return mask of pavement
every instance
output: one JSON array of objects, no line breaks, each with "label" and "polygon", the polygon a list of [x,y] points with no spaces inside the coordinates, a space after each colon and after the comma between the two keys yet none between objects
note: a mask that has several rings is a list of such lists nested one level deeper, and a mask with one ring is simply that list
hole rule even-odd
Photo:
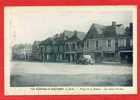
[{"label": "pavement", "polygon": [[132,84],[132,67],[131,65],[105,64],[84,65],[73,64],[67,63],[50,63],[30,62],[20,62],[16,61],[18,62],[12,62],[11,71],[11,86],[17,87],[18,86],[131,86]]}]

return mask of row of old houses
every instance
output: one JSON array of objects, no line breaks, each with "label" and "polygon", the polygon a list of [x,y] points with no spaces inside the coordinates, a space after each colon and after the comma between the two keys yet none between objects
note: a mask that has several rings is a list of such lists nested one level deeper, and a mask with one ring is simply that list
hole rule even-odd
[{"label": "row of old houses", "polygon": [[[87,33],[76,31],[64,31],[63,33],[57,34],[55,36],[48,38],[45,40],[40,42],[38,46],[40,54],[40,56],[36,56],[41,59],[39,60],[45,62],[45,61],[70,62],[75,62],[79,59],[81,55],[90,55],[97,61],[95,62],[99,62],[103,60],[112,60],[117,61],[121,59],[119,58],[123,58],[122,52],[126,52],[129,51],[129,54],[126,54],[130,61],[132,61],[132,56],[133,38],[132,40],[133,25],[131,22],[128,27],[124,27],[124,25],[122,24],[117,24],[116,22],[112,22],[112,24],[108,26],[101,25],[97,24],[92,24],[90,28]],[[35,53],[32,55],[36,55]],[[37,52],[36,52],[37,54],[39,53]]]},{"label": "row of old houses", "polygon": [[17,44],[13,46],[12,49],[12,55],[11,59],[14,60],[24,60],[29,61],[31,59],[32,51],[32,45],[30,44]]},{"label": "row of old houses", "polygon": [[32,46],[31,60],[32,59],[33,60],[45,62],[49,61],[56,62],[75,62],[83,55],[89,55],[97,61],[95,62],[99,62],[107,60],[110,61],[119,61],[126,58],[129,58],[129,62],[132,62],[133,56],[132,57],[133,37],[133,23],[130,23],[128,27],[124,27],[124,25],[122,24],[117,24],[117,23],[113,21],[111,25],[106,26],[93,23],[87,33],[76,31],[69,31],[65,30],[64,32],[54,35],[56,36],[50,37],[42,41],[35,41]]},{"label": "row of old houses", "polygon": [[[132,34],[133,30],[132,32],[133,26],[131,22],[127,28],[126,28],[121,24],[117,24],[116,22],[112,22],[112,25],[108,26],[99,25],[97,24],[93,24],[89,30],[83,41],[84,41],[84,46],[83,53],[85,54],[89,54],[96,58],[97,61],[99,61],[103,59],[106,60],[119,60],[123,57],[122,52],[128,52],[128,50],[132,51],[132,46],[133,46]],[[131,55],[129,56],[129,60],[132,60],[132,53],[131,51]],[[125,54],[125,57],[129,55],[128,54]]]},{"label": "row of old houses", "polygon": [[74,53],[82,52],[83,44],[83,42],[82,42],[85,35],[85,33],[76,31],[64,31],[64,32],[51,38],[48,38],[40,43],[41,53],[42,57],[42,61],[57,61],[61,62],[66,61],[72,62],[76,60],[75,56],[70,56]]}]

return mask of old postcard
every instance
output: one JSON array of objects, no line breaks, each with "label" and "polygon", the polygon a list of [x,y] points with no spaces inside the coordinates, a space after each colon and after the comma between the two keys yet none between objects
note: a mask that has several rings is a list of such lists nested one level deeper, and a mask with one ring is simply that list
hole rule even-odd
[{"label": "old postcard", "polygon": [[99,94],[137,94],[137,6],[42,6],[44,7],[38,6],[26,7],[22,7],[5,7],[4,12],[4,52],[5,64],[4,68],[5,78],[5,94],[8,95],[79,95],[86,94],[84,95]]}]

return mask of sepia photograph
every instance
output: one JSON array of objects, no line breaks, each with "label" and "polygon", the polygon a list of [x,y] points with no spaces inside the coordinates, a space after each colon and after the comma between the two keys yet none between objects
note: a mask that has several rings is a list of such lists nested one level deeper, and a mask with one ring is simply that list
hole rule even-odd
[{"label": "sepia photograph", "polygon": [[[6,94],[13,95],[23,94],[27,95],[29,94],[36,95],[45,94],[49,95],[54,94],[101,94],[118,94],[122,93],[127,94],[132,94],[136,93],[137,79],[137,26],[136,6],[115,6],[117,7],[109,6],[78,6],[62,7],[60,6],[56,7],[50,6],[48,7],[5,7],[4,11],[5,25],[5,39],[4,37],[5,43],[5,88]],[[25,92],[27,88],[28,93]]]}]

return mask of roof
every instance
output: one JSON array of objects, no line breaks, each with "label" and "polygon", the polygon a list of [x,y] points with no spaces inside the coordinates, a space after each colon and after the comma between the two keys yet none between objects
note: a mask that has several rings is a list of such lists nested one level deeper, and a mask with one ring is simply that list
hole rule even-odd
[{"label": "roof", "polygon": [[87,33],[87,34],[84,39],[91,38],[95,38],[103,36],[103,31],[105,28],[105,26],[97,24],[92,24],[88,32]]},{"label": "roof", "polygon": [[41,41],[40,45],[51,45],[53,43],[53,39],[52,38],[48,38],[46,39],[42,41]]},{"label": "roof", "polygon": [[64,37],[61,35],[59,35],[59,36],[55,38],[55,36],[52,41],[54,45],[55,44],[60,45],[60,44],[64,44]]},{"label": "roof", "polygon": [[48,38],[40,43],[40,45],[60,45],[65,43],[63,42],[69,38],[71,38],[74,34],[74,32],[72,31],[65,30],[63,33],[57,34],[52,37]]},{"label": "roof", "polygon": [[41,42],[42,41],[34,41],[33,45],[39,45]]},{"label": "roof", "polygon": [[78,32],[77,30],[77,37],[81,40],[83,40],[86,34],[83,32]]},{"label": "roof", "polygon": [[72,31],[66,30],[65,29],[63,33],[64,37],[71,38],[74,34],[74,32]]},{"label": "roof", "polygon": [[12,47],[15,49],[21,49],[28,48],[32,48],[32,44],[16,44]]},{"label": "roof", "polygon": [[113,37],[117,35],[116,32],[116,27],[112,26],[106,26],[106,29],[105,27],[103,34],[104,32],[104,37]]},{"label": "roof", "polygon": [[74,31],[73,34],[74,32],[73,36],[66,40],[66,42],[75,41],[82,41],[84,39],[85,35],[85,33],[83,32]]},{"label": "roof", "polygon": [[126,34],[125,33],[125,29],[123,25],[122,24],[118,24],[114,26],[115,25],[106,26],[98,24],[93,23],[90,28],[88,32],[87,33],[87,34],[84,39],[84,40],[87,39],[95,38],[110,37],[114,37],[118,36]]}]

